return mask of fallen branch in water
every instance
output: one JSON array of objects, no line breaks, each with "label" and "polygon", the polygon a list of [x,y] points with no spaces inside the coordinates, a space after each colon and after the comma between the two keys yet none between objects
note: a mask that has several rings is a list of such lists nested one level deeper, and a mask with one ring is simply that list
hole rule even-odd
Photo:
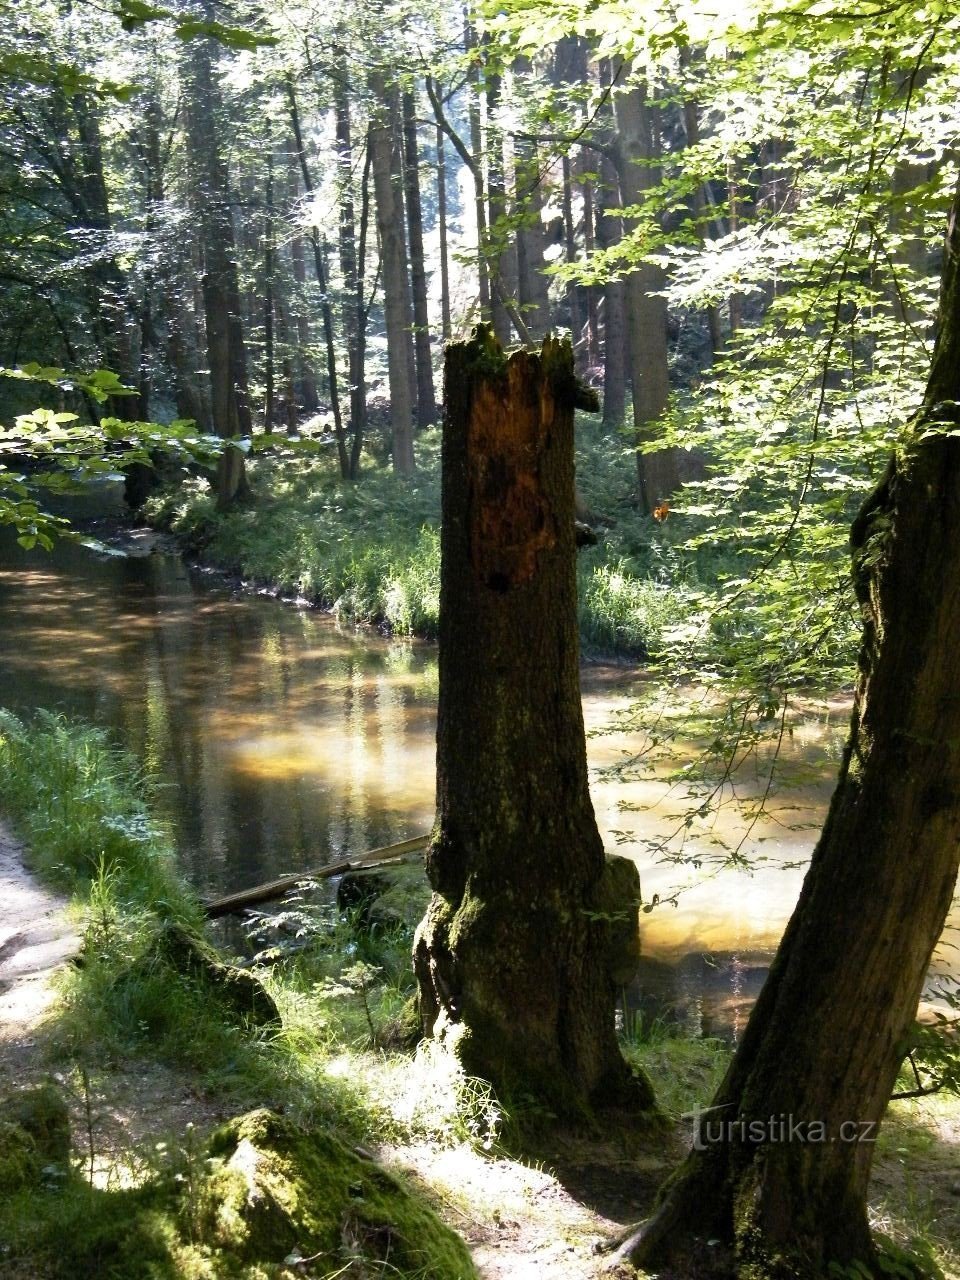
[{"label": "fallen branch in water", "polygon": [[373,850],[349,859],[278,878],[205,903],[203,908],[206,918],[212,919],[235,913],[255,905],[285,896],[306,881],[326,879],[352,871],[397,861],[426,847],[431,837],[424,835]]}]

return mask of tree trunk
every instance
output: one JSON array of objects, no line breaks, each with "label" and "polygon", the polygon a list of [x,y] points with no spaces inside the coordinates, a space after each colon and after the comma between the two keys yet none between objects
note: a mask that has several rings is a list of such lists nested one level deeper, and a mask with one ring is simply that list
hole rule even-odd
[{"label": "tree trunk", "polygon": [[[486,191],[483,179],[483,139],[480,109],[480,82],[477,56],[470,56],[468,60],[467,76],[469,88],[467,97],[471,155],[470,171],[474,181],[477,242],[478,288],[479,315],[483,321],[490,320],[491,291],[487,255],[487,236]],[[464,27],[464,50],[469,54],[477,48],[476,35],[468,20]]]},{"label": "tree trunk", "polygon": [[[315,226],[311,228],[311,239],[317,283],[321,297],[321,314],[323,326],[330,400],[334,423],[334,432],[341,475],[346,480],[350,474],[350,463],[343,423],[339,388],[333,315],[327,283],[327,274],[324,258],[325,245],[321,245],[319,229]],[[298,159],[305,192],[309,195],[314,189],[303,141],[296,95],[292,79],[288,79],[286,87],[296,155]]]},{"label": "tree trunk", "polygon": [[373,71],[369,77],[375,105],[369,133],[378,234],[380,242],[393,440],[393,467],[399,474],[413,474],[414,466],[412,419],[414,409],[411,393],[412,370],[409,363],[408,290],[406,257],[403,230],[403,208],[401,194],[394,181],[392,115],[383,72]]},{"label": "tree trunk", "polygon": [[[637,446],[657,440],[657,424],[667,405],[669,394],[666,302],[661,293],[665,285],[663,268],[644,262],[624,279],[629,365]],[[622,203],[625,207],[642,205],[645,192],[659,181],[659,173],[653,166],[655,155],[652,124],[645,86],[629,88],[614,94],[614,110],[617,130],[616,159]],[[647,515],[680,485],[678,450],[662,449],[652,453],[638,452],[638,493],[641,510]]]},{"label": "tree trunk", "polygon": [[437,213],[439,236],[439,247],[441,291],[441,331],[444,342],[449,340],[452,331],[451,320],[448,232],[447,221],[447,195],[446,184],[447,178],[444,134],[439,122],[436,126]]},{"label": "tree trunk", "polygon": [[[575,264],[578,257],[572,198],[572,168],[569,157],[564,155],[562,161],[562,201],[565,255],[568,265]],[[583,366],[582,347],[584,323],[580,302],[580,291],[576,281],[570,280],[567,285],[567,296],[570,318],[570,324],[575,357],[579,365]]]},{"label": "tree trunk", "polygon": [[[204,265],[202,288],[210,379],[211,410],[214,432],[225,439],[251,433],[245,353],[241,322],[235,244],[227,172],[219,144],[222,107],[213,64],[215,41],[197,38],[189,43],[185,92],[192,198],[198,217]],[[218,462],[216,486],[218,507],[227,507],[245,493],[246,483],[243,453],[226,444]]]},{"label": "tree trunk", "polygon": [[[370,157],[367,150],[362,180],[360,238],[359,251],[353,168],[353,151],[349,84],[344,71],[334,77],[338,190],[340,213],[338,235],[339,259],[344,291],[343,318],[348,354],[350,393],[350,478],[357,479],[365,424],[366,398],[365,371],[365,346],[366,312],[363,289],[368,201],[367,193]],[[341,57],[342,66],[346,66],[346,57]]]},{"label": "tree trunk", "polygon": [[[531,338],[540,341],[550,328],[548,280],[545,274],[545,240],[543,224],[543,200],[541,163],[536,144],[532,140],[518,136],[515,141],[515,200],[517,271],[517,295],[520,310]],[[519,56],[515,61],[515,74],[519,77],[532,75],[529,58]]]},{"label": "tree trunk", "polygon": [[403,137],[404,141],[404,175],[408,237],[410,256],[417,400],[417,425],[422,428],[431,424],[438,418],[433,377],[430,327],[427,300],[427,287],[419,174],[419,153],[417,129],[416,102],[413,92],[405,91],[402,96]]},{"label": "tree trunk", "polygon": [[484,74],[486,113],[488,228],[488,258],[491,281],[491,316],[494,333],[502,346],[508,345],[512,336],[511,319],[507,303],[516,296],[516,274],[511,233],[507,225],[507,209],[504,170],[503,134],[497,118],[501,97],[501,75],[487,67]]},{"label": "tree trunk", "polygon": [[[955,654],[960,625],[960,440],[946,433],[960,422],[960,189],[951,220],[938,340],[924,404],[909,446],[892,460],[886,477],[858,515],[851,533],[855,584],[865,620],[851,732],[831,806],[798,902],[735,1059],[709,1113],[700,1119],[697,1148],[669,1187],[659,1212],[622,1251],[641,1267],[682,1266],[712,1238],[720,1276],[816,1280],[877,1260],[865,1208],[875,1136],[911,1034],[924,978],[955,889],[960,857],[960,700]],[[806,1127],[807,1141],[772,1137],[768,1117]],[[810,1136],[813,1123],[824,1126],[819,1142]]]},{"label": "tree trunk", "polygon": [[[602,424],[606,428],[617,428],[623,426],[626,405],[625,314],[623,282],[619,279],[608,279],[604,285],[603,302],[603,410]],[[598,191],[596,240],[600,250],[611,248],[621,240],[622,226],[616,207],[617,174],[612,161],[605,153],[600,158],[601,185]]]},{"label": "tree trunk", "polygon": [[621,1104],[630,1096],[649,1106],[649,1088],[631,1075],[618,1050],[614,1029],[615,983],[611,972],[609,927],[598,918],[618,894],[630,938],[636,935],[637,871],[622,858],[606,862],[589,795],[579,680],[574,531],[573,419],[575,403],[596,409],[596,399],[575,381],[570,345],[547,338],[541,353],[517,352],[507,359],[487,328],[479,327],[472,341],[447,346],[443,456],[440,682],[437,746],[437,820],[426,861],[434,894],[414,944],[423,1031],[448,1038],[467,1071],[491,1080],[504,1098],[528,1093],[557,1114],[576,1114],[590,1107]]}]

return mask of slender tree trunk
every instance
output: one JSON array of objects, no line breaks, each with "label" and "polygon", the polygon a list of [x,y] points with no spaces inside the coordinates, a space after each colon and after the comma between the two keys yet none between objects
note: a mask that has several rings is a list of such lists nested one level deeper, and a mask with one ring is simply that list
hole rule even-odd
[{"label": "slender tree trunk", "polygon": [[512,237],[507,225],[507,208],[504,169],[503,137],[497,118],[501,96],[501,76],[487,67],[484,74],[486,103],[488,228],[489,232],[488,248],[491,283],[491,316],[494,333],[502,346],[508,345],[511,338],[511,319],[507,303],[516,296],[516,268],[514,263]]},{"label": "slender tree trunk", "polygon": [[[587,260],[591,259],[596,247],[595,236],[596,216],[594,192],[594,179],[586,169],[586,154],[581,152],[577,168],[579,172],[579,183],[583,204],[584,250]],[[595,285],[587,285],[584,289],[584,296],[586,315],[586,341],[585,362],[588,367],[594,367],[599,361],[600,342],[599,337],[599,311],[598,292]]]},{"label": "slender tree trunk", "polygon": [[[296,347],[299,393],[306,413],[315,414],[319,408],[319,400],[310,350],[310,327],[308,311],[304,295],[306,280],[306,262],[303,236],[298,233],[290,238],[290,258],[293,278],[296,288],[293,308],[296,328]],[[295,170],[291,175],[290,201],[295,202],[299,189],[299,177]]]},{"label": "slender tree trunk", "polygon": [[[665,283],[662,268],[645,262],[625,278],[624,291],[627,322],[629,364],[637,445],[657,441],[657,424],[668,403],[669,387],[666,302],[661,293]],[[656,158],[650,109],[645,85],[617,91],[613,100],[617,131],[616,160],[623,206],[641,206],[645,192],[658,182],[659,176],[653,165]],[[649,453],[638,452],[638,493],[641,510],[647,515],[680,485],[678,452],[671,448]]]},{"label": "slender tree trunk", "polygon": [[[311,239],[317,283],[321,294],[321,313],[324,332],[330,400],[334,421],[334,431],[341,474],[344,479],[349,478],[350,464],[342,418],[333,316],[327,281],[327,274],[319,230],[315,226],[311,230]],[[304,189],[308,195],[314,190],[302,136],[297,102],[292,80],[287,80],[287,95],[296,154],[298,158]]]},{"label": "slender tree trunk", "polygon": [[368,126],[364,166],[361,182],[361,208],[358,233],[358,266],[356,282],[355,301],[357,316],[357,339],[356,382],[351,391],[356,397],[353,415],[354,430],[351,454],[351,478],[355,480],[359,477],[361,455],[366,422],[366,396],[365,369],[366,341],[369,305],[365,295],[365,270],[370,214],[370,183],[372,164],[372,149],[370,143],[370,130]]},{"label": "slender tree trunk", "polygon": [[264,367],[265,387],[264,428],[268,433],[272,428],[276,414],[274,329],[275,311],[275,261],[276,257],[273,158],[269,155],[265,188],[263,291],[264,323]]},{"label": "slender tree trunk", "polygon": [[574,378],[571,347],[548,338],[541,353],[519,351],[507,359],[487,328],[479,327],[473,341],[447,346],[443,459],[440,684],[437,747],[437,822],[426,859],[434,894],[414,944],[424,1032],[448,1037],[467,1071],[491,1080],[504,1098],[527,1092],[558,1114],[651,1099],[645,1082],[634,1080],[619,1053],[614,1032],[615,985],[611,967],[611,937],[600,917],[617,896],[628,940],[636,937],[637,871],[622,858],[606,862],[589,795],[579,681],[574,530],[573,416],[575,403],[596,409],[596,401]]},{"label": "slender tree trunk", "polygon": [[434,422],[437,416],[432,364],[431,338],[427,299],[427,284],[423,237],[423,226],[419,174],[419,152],[417,128],[416,100],[412,90],[402,94],[406,212],[410,255],[417,394],[417,425],[422,428]]},{"label": "slender tree trunk", "polygon": [[[540,159],[535,142],[518,137],[515,143],[515,216],[519,223],[516,233],[517,277],[517,296],[520,310],[531,339],[542,340],[550,326],[548,282],[545,273],[545,241],[543,225],[543,201]],[[529,59],[516,58],[515,72],[518,77],[529,76],[531,72]]]},{"label": "slender tree trunk", "polygon": [[[603,427],[615,428],[623,425],[626,407],[626,322],[623,281],[619,279],[610,279],[604,284],[603,303]],[[608,155],[602,154],[599,159],[601,180],[597,210],[596,240],[600,249],[608,249],[619,243],[622,236],[622,225],[618,210],[616,169]]]},{"label": "slender tree trunk", "polygon": [[407,234],[407,224],[405,192],[404,136],[400,94],[396,84],[389,84],[387,91],[388,96],[391,146],[390,154],[391,176],[399,222],[399,234],[405,268],[401,282],[401,302],[403,314],[403,331],[407,348],[406,362],[410,381],[410,401],[413,407],[414,421],[418,421],[418,385],[414,330],[414,316],[411,285],[411,257]]},{"label": "slender tree trunk", "polygon": [[[222,105],[214,67],[215,41],[197,38],[188,45],[185,85],[187,132],[190,154],[192,200],[197,213],[204,269],[202,289],[210,380],[211,412],[215,432],[226,440],[251,433],[251,424],[237,272],[236,251],[226,167],[220,149]],[[245,494],[246,484],[243,453],[228,444],[219,457],[216,484],[218,506],[226,507]]]},{"label": "slender tree trunk", "polygon": [[[468,115],[470,135],[471,162],[470,167],[475,189],[475,210],[477,238],[478,292],[480,318],[485,321],[490,319],[491,294],[487,253],[487,234],[486,189],[483,179],[483,159],[484,151],[480,104],[481,91],[478,61],[476,57],[470,57],[468,65]],[[477,48],[477,39],[468,21],[464,28],[464,50],[469,54]]]},{"label": "slender tree trunk", "polygon": [[438,122],[436,128],[437,212],[439,235],[439,247],[441,291],[441,331],[444,342],[449,340],[452,331],[451,320],[447,210],[445,143],[443,130]]},{"label": "slender tree trunk", "polygon": [[[578,258],[572,199],[572,169],[569,156],[565,155],[562,161],[562,200],[565,256],[568,264],[574,264]],[[579,287],[575,281],[570,281],[567,286],[567,296],[574,353],[579,365],[583,365],[582,352],[584,322],[581,308]]]},{"label": "slender tree trunk", "polygon": [[[365,375],[365,310],[363,292],[363,266],[365,254],[365,235],[361,234],[361,246],[358,254],[350,95],[345,71],[334,77],[339,218],[338,242],[340,267],[344,289],[343,318],[348,354],[350,393],[350,432],[351,438],[350,477],[357,479],[364,431],[366,400]],[[369,164],[369,151],[364,168],[362,201],[366,201],[366,186]]]},{"label": "slender tree trunk", "polygon": [[412,372],[409,360],[408,290],[406,257],[403,230],[403,208],[401,194],[395,181],[395,171],[392,158],[394,132],[386,82],[382,71],[373,71],[370,76],[370,86],[375,101],[369,136],[382,270],[393,441],[393,466],[399,474],[412,474],[415,466],[413,448],[413,399],[411,394]]},{"label": "slender tree trunk", "polygon": [[[669,1185],[659,1212],[622,1252],[643,1267],[682,1267],[711,1239],[717,1274],[727,1277],[820,1280],[877,1262],[865,1205],[876,1134],[909,1040],[923,981],[955,890],[960,854],[960,694],[955,657],[960,624],[960,441],[955,434],[960,417],[960,189],[950,224],[938,339],[925,400],[909,445],[892,460],[885,479],[862,509],[852,528],[854,580],[865,620],[851,731],[831,805],[795,910],[735,1058],[711,1109],[700,1119],[698,1147]],[[804,1126],[807,1140],[785,1140],[770,1131],[769,1116]]]}]

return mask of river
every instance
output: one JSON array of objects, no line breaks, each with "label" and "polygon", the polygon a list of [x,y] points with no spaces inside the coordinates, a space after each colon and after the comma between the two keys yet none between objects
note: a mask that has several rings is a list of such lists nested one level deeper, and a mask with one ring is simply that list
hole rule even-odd
[{"label": "river", "polygon": [[[172,554],[104,555],[64,541],[50,554],[24,551],[6,538],[0,552],[0,703],[21,714],[42,706],[82,717],[109,729],[158,777],[157,810],[173,835],[184,873],[203,894],[219,894],[426,832],[433,816],[436,647],[340,626],[320,612],[229,589],[214,575],[198,573]],[[785,748],[800,781],[775,798],[743,847],[755,866],[704,876],[722,841],[736,844],[745,830],[744,810],[732,801],[690,831],[685,852],[704,861],[699,870],[654,861],[646,844],[672,830],[684,808],[681,791],[657,774],[628,782],[611,776],[611,768],[644,748],[648,741],[640,724],[598,733],[632,702],[638,674],[623,668],[586,664],[582,674],[594,808],[607,845],[638,860],[646,902],[682,891],[675,905],[660,905],[642,916],[645,962],[628,1004],[647,1015],[682,1021],[692,1033],[737,1038],[797,895],[803,868],[825,809],[850,706],[843,698],[813,706],[794,725]],[[954,970],[960,919],[955,911],[933,972]],[[739,783],[742,798],[755,794],[763,778]]]}]

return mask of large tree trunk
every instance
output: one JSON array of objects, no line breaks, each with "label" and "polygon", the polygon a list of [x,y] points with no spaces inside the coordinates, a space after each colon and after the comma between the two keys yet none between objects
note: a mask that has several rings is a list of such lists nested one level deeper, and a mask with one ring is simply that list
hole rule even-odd
[{"label": "large tree trunk", "polygon": [[626,933],[636,936],[637,871],[622,859],[606,861],[590,800],[579,684],[574,532],[573,407],[589,398],[574,379],[571,346],[547,338],[541,353],[517,352],[507,359],[489,331],[480,327],[472,341],[447,347],[444,403],[440,665],[437,772],[437,821],[426,862],[434,894],[414,942],[424,1032],[449,1037],[467,1071],[491,1080],[504,1097],[530,1094],[559,1115],[635,1098],[649,1106],[649,1088],[634,1079],[619,1053],[614,1031],[615,990],[608,927],[599,918],[606,903],[627,914]]},{"label": "large tree trunk", "polygon": [[[852,539],[855,581],[865,624],[852,725],[836,791],[799,900],[737,1054],[709,1114],[700,1119],[698,1145],[668,1190],[659,1212],[623,1250],[642,1267],[682,1267],[713,1238],[718,1273],[727,1277],[819,1280],[862,1261],[869,1268],[875,1259],[865,1206],[876,1133],[907,1046],[925,974],[954,892],[960,859],[960,690],[955,654],[960,627],[960,440],[946,433],[960,422],[960,192],[950,227],[939,336],[924,405],[910,446],[892,461],[886,477],[853,524]],[[802,1126],[806,1141],[772,1135],[769,1117]],[[819,1142],[809,1126],[824,1126]]]}]

